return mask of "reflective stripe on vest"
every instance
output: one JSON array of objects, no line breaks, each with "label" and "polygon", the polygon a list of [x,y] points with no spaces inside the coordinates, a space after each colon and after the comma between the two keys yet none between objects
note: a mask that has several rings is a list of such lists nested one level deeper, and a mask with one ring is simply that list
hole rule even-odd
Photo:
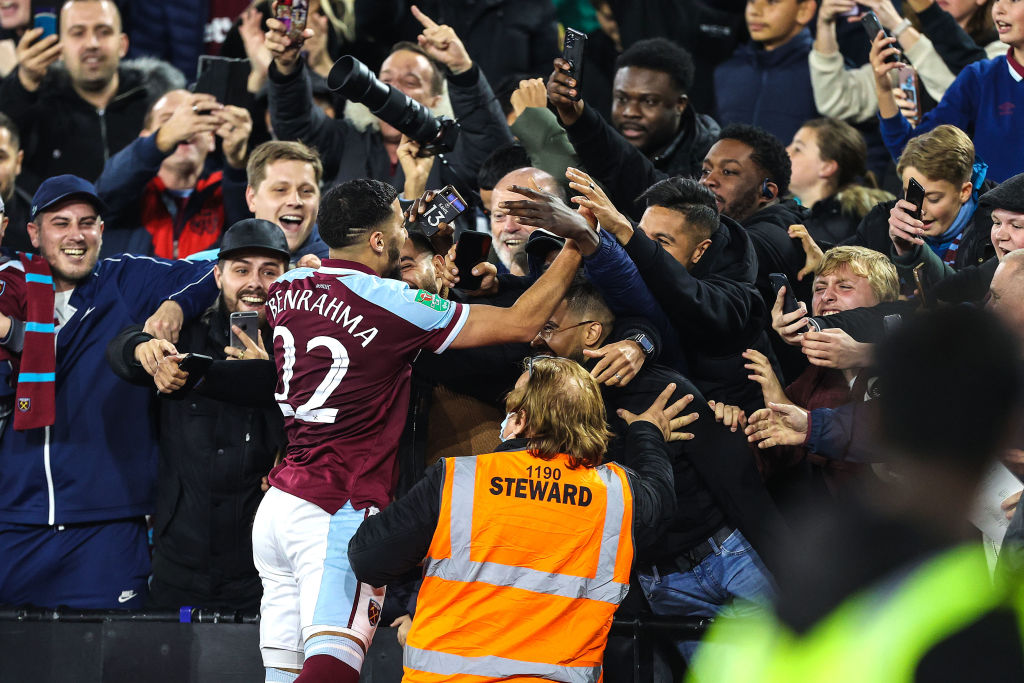
[{"label": "reflective stripe on vest", "polygon": [[575,667],[516,660],[493,656],[465,657],[452,654],[413,648],[407,645],[404,655],[407,665],[418,670],[447,676],[464,675],[472,675],[493,678],[506,678],[516,676],[530,676],[544,679],[569,683],[596,683],[601,677],[601,666],[587,666]]},{"label": "reflective stripe on vest", "polygon": [[501,586],[511,586],[534,592],[573,598],[583,598],[616,604],[621,603],[628,591],[628,583],[618,583],[613,579],[619,543],[619,533],[624,512],[624,497],[620,477],[608,468],[595,469],[607,488],[607,503],[597,572],[593,578],[554,574],[526,568],[470,560],[469,553],[477,458],[454,458],[454,491],[452,497],[451,524],[451,557],[438,559],[428,558],[424,576],[435,576],[446,580],[478,582]]},{"label": "reflective stripe on vest", "polygon": [[913,683],[918,662],[930,649],[999,605],[1009,605],[1005,592],[992,584],[980,544],[955,548],[928,560],[893,583],[878,584],[846,600],[805,634],[799,636],[780,623],[766,616],[718,621],[705,638],[703,645],[686,679],[691,683],[788,683],[795,680],[804,683]]},{"label": "reflective stripe on vest", "polygon": [[563,454],[545,462],[522,451],[446,459],[440,515],[425,563],[424,578],[417,605],[417,612],[404,653],[405,682],[422,682],[524,678],[580,683],[596,683],[601,680],[603,653],[615,609],[628,592],[628,576],[633,554],[632,533],[633,501],[625,471],[616,465],[573,469]]}]

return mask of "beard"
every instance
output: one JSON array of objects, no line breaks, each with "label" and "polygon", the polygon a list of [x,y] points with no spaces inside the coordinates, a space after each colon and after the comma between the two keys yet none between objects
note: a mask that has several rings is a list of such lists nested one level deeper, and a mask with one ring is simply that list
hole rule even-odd
[{"label": "beard", "polygon": [[723,207],[721,214],[733,219],[742,224],[752,215],[756,213],[758,200],[760,196],[760,186],[756,185],[747,192],[741,195],[734,200]]},{"label": "beard", "polygon": [[400,248],[396,241],[387,246],[388,266],[382,274],[382,277],[389,279],[402,280],[400,261]]}]

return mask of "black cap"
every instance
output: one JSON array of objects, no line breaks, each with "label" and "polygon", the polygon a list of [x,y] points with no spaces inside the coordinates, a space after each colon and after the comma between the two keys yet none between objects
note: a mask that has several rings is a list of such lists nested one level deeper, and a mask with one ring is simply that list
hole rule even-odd
[{"label": "black cap", "polygon": [[30,213],[29,220],[34,221],[39,214],[54,205],[66,199],[74,197],[80,197],[90,202],[101,215],[107,208],[99,197],[93,184],[77,176],[66,174],[48,178],[41,183],[33,197]]},{"label": "black cap", "polygon": [[1014,212],[1024,213],[1024,173],[1012,177],[987,192],[980,197],[980,204],[990,209],[1002,209]]},{"label": "black cap", "polygon": [[268,251],[280,256],[287,261],[292,258],[284,232],[278,225],[267,220],[252,218],[238,221],[224,233],[218,258],[225,258],[235,253],[246,250],[257,250]]},{"label": "black cap", "polygon": [[525,248],[527,255],[542,260],[551,250],[560,250],[565,243],[565,239],[549,231],[542,228],[538,228],[531,232],[526,243]]}]

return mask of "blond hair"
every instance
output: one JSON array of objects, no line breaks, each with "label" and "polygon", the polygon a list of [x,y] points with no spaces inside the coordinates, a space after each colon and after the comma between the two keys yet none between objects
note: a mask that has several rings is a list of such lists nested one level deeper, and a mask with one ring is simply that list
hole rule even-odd
[{"label": "blond hair", "polygon": [[572,468],[580,466],[595,467],[600,464],[612,434],[607,428],[605,408],[600,390],[594,378],[575,361],[563,358],[541,357],[528,360],[528,367],[532,365],[528,382],[510,392],[506,400],[506,410],[510,413],[524,412],[528,431],[534,435],[529,438],[528,451],[535,457],[548,460],[558,454],[568,454]]},{"label": "blond hair", "polygon": [[252,151],[246,167],[247,179],[249,186],[256,190],[266,177],[266,168],[272,163],[283,160],[291,160],[309,163],[313,168],[317,186],[321,183],[323,171],[323,165],[317,152],[313,149],[298,141],[275,141],[266,142],[258,146]]},{"label": "blond hair", "polygon": [[899,278],[895,267],[885,254],[862,246],[837,246],[826,251],[815,273],[815,278],[830,274],[846,265],[857,276],[865,277],[879,302],[895,301],[899,293]]},{"label": "blond hair", "polygon": [[944,180],[958,186],[971,180],[975,158],[975,149],[972,141],[964,132],[955,126],[943,124],[928,132],[913,138],[908,142],[898,162],[897,173],[902,179],[903,171],[908,167],[913,167],[931,180]]}]

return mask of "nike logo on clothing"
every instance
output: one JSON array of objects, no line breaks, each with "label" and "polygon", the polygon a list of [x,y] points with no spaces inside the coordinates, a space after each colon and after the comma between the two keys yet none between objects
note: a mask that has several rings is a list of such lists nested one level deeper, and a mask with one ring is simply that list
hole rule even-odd
[{"label": "nike logo on clothing", "polygon": [[118,598],[118,602],[123,604],[131,600],[137,596],[136,591],[132,590],[124,590]]}]

